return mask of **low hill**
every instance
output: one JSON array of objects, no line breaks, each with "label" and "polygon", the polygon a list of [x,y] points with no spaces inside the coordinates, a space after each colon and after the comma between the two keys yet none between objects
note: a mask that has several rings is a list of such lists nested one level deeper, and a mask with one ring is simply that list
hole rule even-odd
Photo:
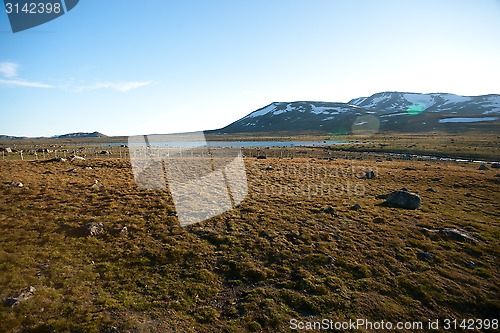
[{"label": "low hill", "polygon": [[76,133],[72,133],[55,136],[52,138],[100,138],[107,137],[107,136],[99,132],[86,133],[84,132],[80,132]]}]

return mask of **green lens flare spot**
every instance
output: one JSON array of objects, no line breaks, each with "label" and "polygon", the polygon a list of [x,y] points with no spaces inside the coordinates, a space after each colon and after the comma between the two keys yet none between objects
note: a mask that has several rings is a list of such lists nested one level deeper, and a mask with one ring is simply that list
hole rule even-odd
[{"label": "green lens flare spot", "polygon": [[416,115],[421,113],[426,109],[426,105],[423,103],[415,103],[413,104],[407,108],[407,110],[408,114],[412,115]]}]

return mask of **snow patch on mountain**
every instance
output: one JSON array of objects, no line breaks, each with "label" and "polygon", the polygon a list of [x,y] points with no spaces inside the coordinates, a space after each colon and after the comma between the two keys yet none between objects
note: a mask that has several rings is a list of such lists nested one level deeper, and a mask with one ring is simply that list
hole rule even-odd
[{"label": "snow patch on mountain", "polygon": [[433,96],[429,95],[412,93],[405,93],[403,96],[404,99],[409,102],[413,104],[424,104],[427,109],[437,103],[436,102],[433,97]]},{"label": "snow patch on mountain", "polygon": [[[364,108],[369,108],[367,109],[373,108],[379,104],[384,102],[390,99],[391,98],[391,94],[389,94],[383,93],[381,96],[373,98],[370,104],[366,105],[363,105]],[[353,103],[356,104],[361,104],[367,99],[364,99],[364,100],[358,103]]]},{"label": "snow patch on mountain", "polygon": [[439,94],[439,96],[443,98],[445,101],[444,105],[452,103],[461,103],[468,102],[472,100],[472,98],[467,96],[462,96],[451,94]]},{"label": "snow patch on mountain", "polygon": [[269,113],[276,109],[276,104],[279,104],[277,103],[273,103],[263,108],[253,112],[245,117],[243,119],[259,117]]},{"label": "snow patch on mountain", "polygon": [[488,95],[487,100],[489,103],[485,104],[491,108],[491,109],[487,111],[483,112],[483,114],[500,113],[500,96],[489,96]]}]

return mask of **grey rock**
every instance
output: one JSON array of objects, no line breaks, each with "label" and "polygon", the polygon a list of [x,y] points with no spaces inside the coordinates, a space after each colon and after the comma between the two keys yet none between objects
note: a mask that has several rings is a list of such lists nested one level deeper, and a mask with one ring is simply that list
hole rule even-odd
[{"label": "grey rock", "polygon": [[417,255],[418,258],[422,260],[432,260],[436,257],[431,253],[427,252],[419,252]]},{"label": "grey rock", "polygon": [[372,179],[376,177],[376,176],[375,172],[371,171],[369,171],[365,173],[364,178],[368,179]]},{"label": "grey rock", "polygon": [[128,234],[128,229],[125,225],[120,231],[119,233],[120,235],[124,235]]},{"label": "grey rock", "polygon": [[464,230],[460,229],[452,228],[445,228],[439,232],[443,233],[442,234],[451,238],[462,241],[467,241],[475,243],[479,243],[479,240],[474,237]]},{"label": "grey rock", "polygon": [[480,170],[484,170],[482,171],[489,170],[489,169],[485,164],[481,164],[479,168],[477,169]]},{"label": "grey rock", "polygon": [[55,158],[50,159],[43,161],[46,162],[67,162],[67,159],[65,158],[57,157]]},{"label": "grey rock", "polygon": [[335,208],[334,208],[330,206],[326,207],[328,208],[325,208],[324,212],[328,214],[335,215],[336,211]]},{"label": "grey rock", "polygon": [[83,161],[87,160],[83,157],[74,155],[75,156],[71,156],[71,161]]},{"label": "grey rock", "polygon": [[499,169],[500,167],[500,163],[492,163],[491,166],[493,169]]},{"label": "grey rock", "polygon": [[105,231],[103,223],[99,222],[92,222],[86,226],[86,230],[88,231],[90,236],[95,237],[100,235],[104,233]]},{"label": "grey rock", "polygon": [[104,185],[97,180],[95,180],[93,185],[91,185],[91,187],[93,190],[104,191],[105,189]]},{"label": "grey rock", "polygon": [[20,188],[24,187],[24,184],[20,182],[12,182],[10,185],[11,188]]},{"label": "grey rock", "polygon": [[426,191],[430,192],[435,193],[438,191],[431,187],[426,190]]},{"label": "grey rock", "polygon": [[476,262],[472,261],[473,260],[469,260],[467,261],[466,262],[466,266],[470,268],[475,268],[477,266]]},{"label": "grey rock", "polygon": [[34,294],[36,291],[35,287],[31,286],[27,288],[18,296],[13,298],[7,298],[5,301],[5,305],[11,307],[18,305],[18,304],[27,300],[34,296]]},{"label": "grey rock", "polygon": [[361,209],[361,206],[358,204],[353,205],[350,209],[352,210],[356,210],[356,211]]},{"label": "grey rock", "polygon": [[417,194],[402,190],[397,190],[388,195],[386,199],[386,202],[391,205],[395,205],[403,208],[410,209],[418,209],[421,203],[421,197]]},{"label": "grey rock", "polygon": [[466,231],[461,229],[454,228],[434,229],[430,229],[423,227],[422,229],[425,233],[430,234],[437,234],[444,237],[453,239],[459,241],[465,241],[473,243],[479,243],[480,241],[476,238],[471,235]]}]

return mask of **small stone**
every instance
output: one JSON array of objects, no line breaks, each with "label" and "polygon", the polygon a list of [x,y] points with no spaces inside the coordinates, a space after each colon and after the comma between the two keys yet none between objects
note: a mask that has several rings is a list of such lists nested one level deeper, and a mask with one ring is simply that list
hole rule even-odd
[{"label": "small stone", "polygon": [[99,222],[92,222],[86,226],[87,231],[88,231],[90,236],[95,237],[100,235],[104,233],[105,231],[103,223]]},{"label": "small stone", "polygon": [[325,208],[324,212],[328,214],[335,215],[336,211],[335,208],[334,208],[330,206],[326,207],[328,208]]},{"label": "small stone", "polygon": [[11,188],[23,188],[24,186],[24,184],[20,182],[12,182],[10,185]]},{"label": "small stone", "polygon": [[373,171],[369,171],[365,174],[364,178],[368,179],[372,179],[376,177],[376,175]]},{"label": "small stone", "polygon": [[499,169],[500,167],[500,163],[493,163],[492,162],[491,167],[495,169]]},{"label": "small stone", "polygon": [[71,156],[71,161],[75,161],[76,160],[81,161],[85,161],[86,159],[80,156],[79,156],[73,155],[75,156]]},{"label": "small stone", "polygon": [[12,298],[7,298],[5,301],[5,305],[11,307],[18,305],[20,303],[25,301],[29,299],[33,296],[36,291],[35,287],[31,286],[30,287],[24,290],[19,296]]},{"label": "small stone", "polygon": [[354,210],[356,211],[361,209],[361,206],[358,204],[353,205],[350,209],[353,210]]},{"label": "small stone", "polygon": [[437,234],[448,238],[452,238],[459,241],[467,241],[473,243],[479,243],[480,241],[471,235],[466,231],[461,229],[452,228],[436,229],[431,229],[423,227],[422,230],[424,233],[431,234]]},{"label": "small stone", "polygon": [[419,252],[417,255],[418,258],[422,260],[432,260],[436,257],[431,253],[427,252]]},{"label": "small stone", "polygon": [[482,171],[489,170],[489,169],[485,164],[481,164],[479,168],[477,169],[480,170],[484,170]]},{"label": "small stone", "polygon": [[475,268],[477,265],[474,261],[470,260],[466,261],[466,263],[467,267],[471,268]]},{"label": "small stone", "polygon": [[273,170],[275,169],[271,166],[266,166],[264,169],[264,170],[269,171]]},{"label": "small stone", "polygon": [[43,161],[45,162],[67,162],[67,159],[66,158],[57,157],[55,158],[50,159],[48,160]]},{"label": "small stone", "polygon": [[470,197],[474,196],[473,195],[472,193],[467,193],[463,196]]},{"label": "small stone", "polygon": [[259,159],[267,159],[267,157],[263,155],[260,155],[255,158]]},{"label": "small stone", "polygon": [[435,193],[438,191],[431,187],[426,190],[426,191],[430,192]]},{"label": "small stone", "polygon": [[94,184],[90,187],[94,190],[96,190],[103,191],[105,189],[103,185],[97,180],[95,180]]}]

